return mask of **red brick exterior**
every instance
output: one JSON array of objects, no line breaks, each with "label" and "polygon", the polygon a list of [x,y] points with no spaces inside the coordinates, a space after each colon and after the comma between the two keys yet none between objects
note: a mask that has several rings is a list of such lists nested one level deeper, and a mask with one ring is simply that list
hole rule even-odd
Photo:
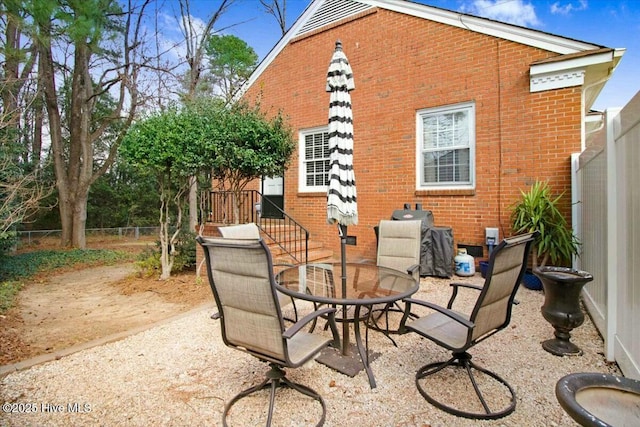
[{"label": "red brick exterior", "polygon": [[[484,245],[485,227],[499,227],[501,237],[510,234],[510,207],[523,189],[538,179],[549,179],[555,192],[570,191],[570,154],[581,150],[581,87],[535,93],[529,92],[529,67],[532,62],[556,55],[536,48],[382,9],[378,9],[288,43],[244,96],[249,102],[259,99],[264,110],[273,112],[281,109],[289,118],[297,139],[297,130],[326,125],[329,96],[325,91],[326,72],[337,39],[341,40],[354,73],[356,89],[351,92],[354,118],[354,160],[358,194],[359,224],[349,228],[349,234],[356,235],[358,244],[348,249],[350,257],[373,257],[375,253],[373,226],[407,203],[419,203],[434,213],[436,225],[453,227],[455,243]],[[476,187],[474,191],[416,191],[416,110],[475,101],[476,121]],[[312,237],[339,253],[337,229],[326,224],[326,193],[306,194],[298,192],[298,155],[296,151],[285,177],[285,211],[310,230]],[[569,196],[564,209],[569,213]]]}]

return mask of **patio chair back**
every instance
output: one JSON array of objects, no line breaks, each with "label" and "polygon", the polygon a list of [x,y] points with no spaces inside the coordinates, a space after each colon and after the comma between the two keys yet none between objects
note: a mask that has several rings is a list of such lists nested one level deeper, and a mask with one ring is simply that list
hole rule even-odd
[{"label": "patio chair back", "polygon": [[505,239],[495,248],[491,255],[484,285],[469,319],[475,326],[472,330],[470,343],[474,343],[480,340],[486,334],[491,334],[506,327],[510,321],[514,298],[526,269],[529,250],[532,240],[532,234],[524,234]]},{"label": "patio chair back", "polygon": [[379,224],[379,229],[377,257],[376,263],[379,266],[390,268],[396,270],[406,272],[411,268],[411,273],[419,279],[419,271],[421,243],[421,230],[422,224],[420,220],[401,221],[385,220],[381,220]]},{"label": "patio chair back", "polygon": [[236,239],[260,239],[260,231],[258,227],[255,223],[245,223],[247,224],[231,225],[232,226],[219,227],[218,229],[220,233],[223,238]]},{"label": "patio chair back", "polygon": [[286,352],[286,343],[283,337],[284,326],[280,307],[274,286],[273,267],[270,253],[263,240],[251,239],[226,239],[208,239],[202,243],[207,260],[210,283],[220,314],[223,339],[226,345],[241,348],[267,360],[287,365],[289,361]]}]

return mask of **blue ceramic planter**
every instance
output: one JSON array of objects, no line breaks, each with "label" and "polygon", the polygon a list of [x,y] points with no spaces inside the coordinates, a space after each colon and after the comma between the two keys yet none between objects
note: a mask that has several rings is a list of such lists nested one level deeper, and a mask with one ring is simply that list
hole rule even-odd
[{"label": "blue ceramic planter", "polygon": [[525,272],[525,274],[522,280],[522,282],[527,289],[529,289],[539,291],[543,289],[543,286],[541,281],[537,276],[532,273],[528,272]]}]

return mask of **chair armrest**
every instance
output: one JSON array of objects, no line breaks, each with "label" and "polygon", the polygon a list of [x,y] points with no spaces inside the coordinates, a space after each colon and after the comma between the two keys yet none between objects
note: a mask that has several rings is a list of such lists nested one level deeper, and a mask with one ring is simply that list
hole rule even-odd
[{"label": "chair armrest", "polygon": [[451,309],[455,300],[457,296],[458,290],[460,288],[464,288],[476,290],[481,291],[483,287],[476,285],[467,283],[455,282],[454,283],[450,283],[450,285],[453,289],[452,294],[449,301],[448,300],[447,309]]},{"label": "chair armrest", "polygon": [[423,306],[438,312],[446,316],[468,328],[474,328],[474,323],[463,317],[456,312],[438,305],[423,300],[419,300],[410,298],[406,298],[403,300],[407,305],[407,312],[410,312],[410,308],[411,304]]},{"label": "chair armrest", "polygon": [[290,327],[282,334],[285,339],[290,339],[297,333],[307,324],[318,317],[324,315],[328,315],[335,314],[336,308],[328,307],[318,310],[306,315]]},{"label": "chair armrest", "polygon": [[482,290],[482,286],[475,285],[473,284],[457,282],[453,282],[455,283],[450,283],[450,286],[455,288],[456,287],[461,287],[478,290]]},{"label": "chair armrest", "polygon": [[407,273],[411,275],[413,275],[414,272],[419,270],[420,266],[419,264],[414,264],[407,268]]},{"label": "chair armrest", "polygon": [[415,280],[419,282],[420,278],[419,272],[420,266],[419,264],[414,264],[407,268],[407,273],[412,276]]}]

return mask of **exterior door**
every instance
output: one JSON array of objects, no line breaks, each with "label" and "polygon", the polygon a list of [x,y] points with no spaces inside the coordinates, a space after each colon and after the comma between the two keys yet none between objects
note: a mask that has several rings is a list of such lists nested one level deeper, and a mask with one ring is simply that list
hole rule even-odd
[{"label": "exterior door", "polygon": [[282,212],[284,209],[284,191],[283,176],[278,176],[276,177],[263,177],[262,186],[263,201],[261,204],[263,218],[274,218],[279,219],[283,218]]}]

